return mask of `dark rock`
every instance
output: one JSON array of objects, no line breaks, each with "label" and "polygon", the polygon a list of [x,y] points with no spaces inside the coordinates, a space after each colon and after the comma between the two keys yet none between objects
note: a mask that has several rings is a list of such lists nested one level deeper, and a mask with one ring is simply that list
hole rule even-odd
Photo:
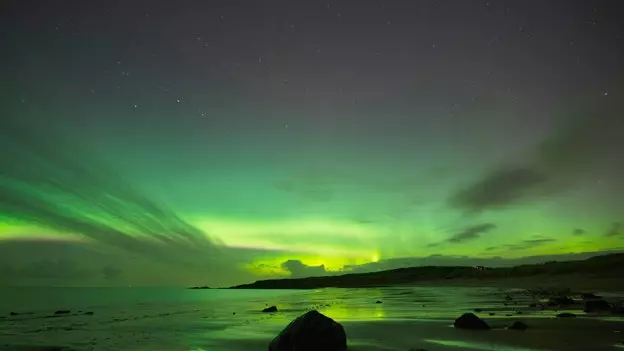
[{"label": "dark rock", "polygon": [[68,310],[58,310],[53,313],[56,315],[63,315],[68,314],[72,311]]},{"label": "dark rock", "polygon": [[379,300],[378,299],[375,303],[377,304],[381,304],[383,302]]},{"label": "dark rock", "polygon": [[483,312],[483,309],[481,308],[475,308],[473,311],[477,313]]},{"label": "dark rock", "polygon": [[86,311],[88,312],[84,312],[84,315],[94,315],[94,312],[90,311]]},{"label": "dark rock", "polygon": [[581,296],[584,299],[597,299],[601,298],[600,296],[596,295],[593,293],[582,293]]},{"label": "dark rock", "polygon": [[233,315],[237,314],[235,313],[237,312],[232,312]]},{"label": "dark rock", "polygon": [[620,305],[616,306],[613,306],[610,313],[620,315],[624,315],[624,306]]},{"label": "dark rock", "polygon": [[486,330],[490,329],[489,325],[484,321],[472,313],[465,313],[454,321],[454,328],[467,329],[471,329]]},{"label": "dark rock", "polygon": [[612,308],[610,304],[604,300],[599,299],[601,300],[590,300],[585,302],[584,311],[585,312],[607,312],[611,310]]},{"label": "dark rock", "polygon": [[264,312],[277,312],[278,310],[276,306],[271,306],[266,308],[265,308],[261,311]]},{"label": "dark rock", "polygon": [[516,321],[511,324],[511,325],[507,327],[507,329],[514,330],[526,330],[528,327],[528,325],[520,321]]},{"label": "dark rock", "polygon": [[489,313],[490,316],[494,316],[496,314],[492,312]]},{"label": "dark rock", "polygon": [[504,316],[508,316],[509,317],[514,315],[512,314],[507,314]]},{"label": "dark rock", "polygon": [[530,306],[529,307],[533,308],[537,307],[537,304],[536,303],[532,303],[528,305]]},{"label": "dark rock", "polygon": [[557,314],[556,317],[561,318],[572,318],[576,317],[576,315],[572,313],[569,313],[565,312],[563,313]]},{"label": "dark rock", "polygon": [[523,312],[521,311],[516,311],[516,314],[523,314]]},{"label": "dark rock", "polygon": [[347,351],[347,340],[345,332],[342,325],[315,310],[312,310],[298,317],[285,327],[271,342],[269,346],[269,351],[316,351],[320,350],[329,351]]},{"label": "dark rock", "polygon": [[20,314],[16,312],[15,312],[10,312],[9,315],[12,316],[16,316]]},{"label": "dark rock", "polygon": [[505,299],[506,301],[510,301],[514,299],[510,296],[508,294],[507,296],[506,294]]},{"label": "dark rock", "polygon": [[548,305],[551,306],[568,306],[574,304],[574,300],[573,300],[566,296],[560,296],[558,297],[554,297],[549,299]]}]

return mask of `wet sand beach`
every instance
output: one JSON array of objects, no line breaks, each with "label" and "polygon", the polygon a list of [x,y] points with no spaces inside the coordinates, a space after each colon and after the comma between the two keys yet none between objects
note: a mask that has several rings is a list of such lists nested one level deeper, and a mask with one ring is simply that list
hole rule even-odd
[{"label": "wet sand beach", "polygon": [[[182,290],[186,298],[175,301],[132,302],[111,304],[92,302],[73,310],[68,306],[14,311],[15,316],[4,310],[0,322],[0,349],[5,350],[34,350],[44,346],[63,347],[68,350],[195,351],[211,351],[266,350],[270,341],[293,319],[305,312],[314,309],[332,318],[344,326],[348,339],[349,349],[353,351],[410,350],[613,350],[624,341],[624,318],[606,313],[583,313],[581,303],[563,308],[555,306],[529,307],[535,298],[521,290],[507,290],[489,287],[404,287],[353,289],[323,289],[304,291],[231,291],[215,300],[215,290]],[[492,330],[462,330],[453,327],[453,321],[465,312],[475,313],[491,326]],[[528,324],[528,329],[523,331],[506,329],[514,320]],[[279,307],[276,313],[262,313],[261,309],[273,305]],[[560,318],[556,315],[563,312],[575,313],[576,318]],[[54,314],[61,307],[70,309],[68,313]],[[607,294],[610,299],[618,299],[620,294]]]}]

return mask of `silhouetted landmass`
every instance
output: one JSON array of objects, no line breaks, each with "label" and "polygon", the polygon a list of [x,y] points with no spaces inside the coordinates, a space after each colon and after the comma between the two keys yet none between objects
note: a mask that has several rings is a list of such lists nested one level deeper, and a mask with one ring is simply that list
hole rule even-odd
[{"label": "silhouetted landmass", "polygon": [[194,287],[190,287],[187,289],[212,289],[208,286],[192,286]]},{"label": "silhouetted landmass", "polygon": [[230,287],[237,289],[308,289],[332,287],[346,288],[373,287],[429,283],[461,282],[495,282],[513,278],[527,278],[531,281],[542,281],[548,283],[553,283],[559,280],[563,280],[582,283],[583,280],[606,279],[615,283],[624,275],[624,253],[619,253],[593,257],[585,260],[560,262],[552,261],[541,264],[522,265],[511,267],[498,267],[494,268],[486,267],[452,266],[428,266],[404,268],[376,272],[290,279],[260,280],[253,283]]}]

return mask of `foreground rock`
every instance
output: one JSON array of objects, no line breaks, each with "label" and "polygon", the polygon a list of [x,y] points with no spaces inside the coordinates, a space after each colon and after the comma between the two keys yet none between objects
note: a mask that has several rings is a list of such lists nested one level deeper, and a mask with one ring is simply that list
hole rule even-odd
[{"label": "foreground rock", "polygon": [[346,335],[342,325],[315,310],[312,310],[298,317],[285,327],[271,342],[269,346],[269,351],[347,351],[347,346]]},{"label": "foreground rock", "polygon": [[472,313],[466,313],[461,316],[455,320],[454,325],[455,328],[465,329],[482,330],[489,330],[490,328],[488,324],[484,321]]},{"label": "foreground rock", "polygon": [[58,310],[53,313],[56,315],[65,315],[71,313],[71,311],[69,310]]}]

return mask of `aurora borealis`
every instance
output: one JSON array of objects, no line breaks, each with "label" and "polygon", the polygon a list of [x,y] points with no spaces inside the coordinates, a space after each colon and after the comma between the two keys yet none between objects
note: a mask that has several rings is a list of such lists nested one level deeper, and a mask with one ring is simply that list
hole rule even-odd
[{"label": "aurora borealis", "polygon": [[423,262],[504,264],[543,256],[563,258],[624,248],[624,157],[624,64],[622,10],[616,1],[330,1],[181,1],[115,1],[91,3],[71,0],[53,4],[45,1],[12,1],[0,15],[2,52],[0,146],[0,272],[13,284],[120,285],[235,284],[272,276],[301,276],[386,268]]}]

